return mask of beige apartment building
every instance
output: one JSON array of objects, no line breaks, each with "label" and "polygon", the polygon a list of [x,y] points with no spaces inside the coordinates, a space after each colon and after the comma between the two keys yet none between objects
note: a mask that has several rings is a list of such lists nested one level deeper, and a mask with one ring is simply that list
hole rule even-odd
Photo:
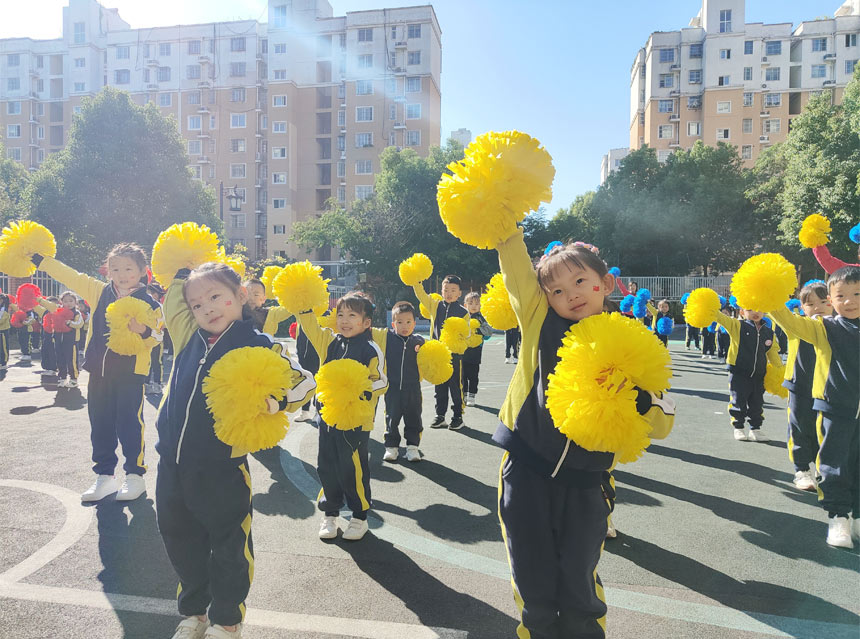
[{"label": "beige apartment building", "polygon": [[[441,30],[431,5],[352,12],[335,17],[328,0],[268,0],[268,22],[252,20],[134,29],[113,9],[104,8],[97,0],[69,0],[63,11],[63,37],[55,40],[35,40],[25,37],[0,40],[0,136],[9,156],[35,171],[48,154],[64,148],[72,121],[83,100],[109,85],[129,92],[137,103],[153,102],[166,115],[172,115],[186,144],[192,176],[214,187],[223,215],[227,245],[245,244],[252,260],[275,255],[298,256],[298,248],[287,241],[294,223],[314,217],[332,196],[345,205],[372,194],[381,151],[387,147],[412,148],[422,156],[441,141]],[[234,207],[227,196],[234,187],[240,198]],[[331,259],[325,251],[316,258]]]},{"label": "beige apartment building", "polygon": [[801,112],[811,95],[827,92],[838,102],[860,56],[860,0],[846,0],[830,18],[805,21],[795,28],[789,23],[769,24],[745,23],[745,0],[703,0],[700,11],[687,28],[670,32],[654,32],[636,56],[631,69],[630,149],[636,149],[646,144],[655,149],[661,162],[677,149],[689,149],[698,139],[709,145],[723,142],[737,146],[746,166],[751,166],[764,148],[784,140],[790,128],[792,119]]}]

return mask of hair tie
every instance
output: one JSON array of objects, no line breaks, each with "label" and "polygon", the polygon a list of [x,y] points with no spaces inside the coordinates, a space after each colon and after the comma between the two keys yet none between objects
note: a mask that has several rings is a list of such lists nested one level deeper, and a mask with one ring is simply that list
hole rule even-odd
[{"label": "hair tie", "polygon": [[561,242],[557,240],[550,242],[547,246],[544,252],[544,256],[546,256],[557,246],[562,246]]}]

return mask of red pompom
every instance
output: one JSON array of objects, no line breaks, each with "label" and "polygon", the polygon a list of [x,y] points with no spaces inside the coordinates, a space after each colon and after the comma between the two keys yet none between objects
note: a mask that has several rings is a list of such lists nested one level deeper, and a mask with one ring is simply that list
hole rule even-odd
[{"label": "red pompom", "polygon": [[11,315],[10,321],[11,325],[15,328],[19,328],[23,327],[23,323],[27,316],[27,313],[23,311],[17,311]]},{"label": "red pompom", "polygon": [[47,312],[43,317],[42,322],[44,332],[49,333],[53,333],[54,323],[54,313]]},{"label": "red pompom", "polygon": [[41,296],[41,292],[38,286],[31,283],[26,283],[19,286],[17,290],[18,305],[21,310],[28,311],[33,309],[38,304],[38,300]]},{"label": "red pompom", "polygon": [[297,333],[297,324],[298,323],[294,322],[290,325],[289,330],[289,334],[292,339],[296,339]]}]

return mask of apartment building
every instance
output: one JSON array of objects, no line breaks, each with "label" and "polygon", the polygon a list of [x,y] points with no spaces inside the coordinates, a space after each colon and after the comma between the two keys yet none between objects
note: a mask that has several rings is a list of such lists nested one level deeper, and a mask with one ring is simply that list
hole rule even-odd
[{"label": "apartment building", "polygon": [[699,14],[691,20],[689,27],[677,31],[652,33],[644,47],[638,51],[631,68],[630,101],[630,149],[636,149],[646,144],[655,149],[661,162],[677,149],[689,149],[698,139],[709,145],[723,142],[737,146],[746,166],[752,166],[762,149],[785,139],[793,118],[801,112],[811,95],[827,92],[838,103],[860,56],[860,0],[847,0],[836,11],[833,17],[802,22],[794,29],[790,23],[745,23],[745,0],[703,0]]},{"label": "apartment building", "polygon": [[[214,186],[224,220],[227,245],[246,245],[253,260],[275,255],[298,256],[298,248],[287,241],[293,224],[318,214],[332,196],[345,205],[372,194],[381,151],[388,146],[408,147],[425,156],[441,138],[441,30],[431,5],[352,12],[336,17],[328,0],[268,0],[268,22],[252,20],[134,29],[113,9],[104,8],[97,0],[71,0],[63,10],[63,37],[55,40],[33,40],[25,37],[0,40],[0,133],[9,156],[35,171],[48,154],[64,148],[72,120],[83,100],[109,85],[129,92],[137,103],[153,102],[165,115],[173,116],[186,144],[192,176]],[[315,257],[331,259],[325,250]],[[227,198],[234,188],[240,198]]]},{"label": "apartment building", "polygon": [[621,162],[630,152],[630,148],[617,148],[613,149],[610,149],[609,152],[602,157],[601,166],[601,173],[600,184],[603,185],[610,174],[618,170],[620,167]]}]

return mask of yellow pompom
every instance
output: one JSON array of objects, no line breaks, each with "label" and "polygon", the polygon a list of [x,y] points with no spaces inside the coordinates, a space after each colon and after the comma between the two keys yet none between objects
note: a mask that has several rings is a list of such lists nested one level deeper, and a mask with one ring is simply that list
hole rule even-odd
[{"label": "yellow pompom", "polygon": [[242,347],[230,351],[213,364],[202,386],[207,405],[215,421],[214,428],[216,437],[226,444],[247,452],[255,452],[275,446],[283,439],[290,425],[284,412],[269,414],[266,400],[271,397],[279,401],[285,397],[287,390],[298,382],[296,373],[285,359],[267,347]]},{"label": "yellow pompom", "polygon": [[798,236],[801,243],[804,247],[812,249],[827,244],[829,240],[828,235],[831,231],[831,226],[830,222],[825,216],[818,214],[813,214],[805,218]]},{"label": "yellow pompom", "polygon": [[[424,303],[419,303],[419,312],[421,316],[427,319],[432,319],[429,309],[422,304]],[[437,293],[431,293],[430,296],[433,299],[440,301],[443,299],[441,295]]]},{"label": "yellow pompom", "polygon": [[129,320],[132,319],[155,330],[157,321],[155,310],[144,301],[131,296],[126,296],[115,301],[106,307],[105,316],[109,330],[107,344],[108,348],[118,354],[128,356],[148,355],[152,347],[145,345],[143,337],[128,328]]},{"label": "yellow pompom", "polygon": [[207,262],[219,261],[218,236],[208,228],[191,222],[175,224],[160,233],[154,245],[152,253],[152,271],[155,278],[162,286],[168,287],[179,270],[185,268],[192,269]]},{"label": "yellow pompom", "polygon": [[364,394],[371,391],[371,383],[368,368],[355,360],[347,359],[339,359],[323,364],[315,377],[317,385],[317,397],[321,405],[321,416],[325,423],[340,430],[349,430],[372,424],[374,404],[364,398]]},{"label": "yellow pompom", "polygon": [[463,354],[468,346],[468,340],[471,332],[468,320],[462,317],[449,317],[444,322],[440,334],[440,340],[453,354]]},{"label": "yellow pompom", "polygon": [[767,313],[781,308],[797,288],[797,278],[794,266],[781,255],[774,253],[763,253],[747,259],[741,266],[732,278],[731,288],[740,308]]},{"label": "yellow pompom", "polygon": [[417,365],[422,379],[434,385],[438,385],[443,384],[448,381],[453,373],[453,368],[451,360],[451,352],[446,345],[437,340],[427,340],[420,348],[417,355]]},{"label": "yellow pompom", "polygon": [[231,267],[239,276],[240,280],[244,280],[246,271],[246,265],[241,256],[232,254],[227,256],[224,247],[219,248],[219,256],[217,261],[221,262]]},{"label": "yellow pompom", "polygon": [[309,261],[303,261],[290,264],[284,267],[273,281],[272,290],[280,305],[295,314],[311,310],[323,304],[328,304],[329,297],[327,285],[330,280],[322,278],[322,267],[312,265]]},{"label": "yellow pompom", "polygon": [[721,309],[722,304],[717,293],[711,289],[707,288],[699,288],[693,290],[689,295],[688,300],[684,308],[684,316],[687,323],[691,326],[698,328],[705,328],[715,321],[717,312]]},{"label": "yellow pompom", "polygon": [[37,270],[31,261],[31,257],[36,253],[46,257],[54,257],[56,253],[56,243],[53,235],[45,226],[29,220],[16,221],[11,222],[2,231],[0,238],[0,271],[14,277],[22,278],[31,276]]},{"label": "yellow pompom", "polygon": [[547,391],[547,406],[557,429],[586,450],[617,453],[622,464],[634,460],[649,446],[650,425],[636,410],[637,393],[633,386],[656,393],[665,391],[669,386],[672,373],[669,353],[658,339],[642,324],[616,313],[592,316],[580,321],[568,331],[558,352],[560,359],[549,379]]},{"label": "yellow pompom", "polygon": [[475,319],[471,319],[469,323],[470,330],[471,332],[467,342],[468,348],[474,348],[480,346],[483,342],[483,335],[480,331],[481,322]]},{"label": "yellow pompom", "polygon": [[429,257],[421,253],[416,253],[399,264],[399,275],[402,282],[408,286],[414,286],[430,278],[433,271],[433,266]]},{"label": "yellow pompom", "polygon": [[511,304],[509,296],[501,273],[497,273],[491,278],[486,291],[481,298],[481,311],[490,326],[498,330],[508,330],[517,327],[517,319]]},{"label": "yellow pompom", "polygon": [[281,271],[283,267],[271,265],[264,268],[263,272],[259,278],[264,286],[267,299],[272,293],[272,284],[274,279]]},{"label": "yellow pompom", "polygon": [[764,387],[767,392],[781,398],[788,398],[788,390],[782,385],[785,374],[785,366],[775,366],[768,362],[766,369],[766,374],[764,380]]},{"label": "yellow pompom", "polygon": [[479,136],[466,148],[464,161],[449,164],[452,175],[443,175],[437,188],[437,199],[441,217],[450,233],[465,243],[480,248],[494,248],[501,242],[511,236],[529,211],[538,209],[542,201],[549,202],[552,198],[551,187],[555,174],[551,156],[536,139],[516,130],[501,133],[491,132]]},{"label": "yellow pompom", "polygon": [[336,312],[332,312],[327,315],[320,314],[316,316],[319,324],[322,328],[327,328],[333,331],[333,332],[337,332],[337,321]]}]

